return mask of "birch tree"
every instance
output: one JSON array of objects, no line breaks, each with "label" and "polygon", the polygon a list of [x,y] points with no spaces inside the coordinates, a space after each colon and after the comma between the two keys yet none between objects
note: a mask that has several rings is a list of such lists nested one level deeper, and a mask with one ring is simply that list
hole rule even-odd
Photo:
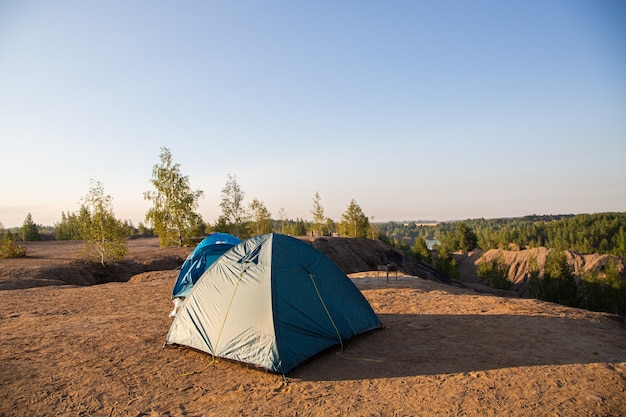
[{"label": "birch tree", "polygon": [[182,174],[178,163],[174,163],[171,152],[168,148],[162,146],[160,157],[161,162],[153,166],[151,182],[155,189],[144,193],[144,199],[152,201],[153,205],[146,214],[145,221],[153,226],[154,232],[159,238],[161,248],[175,244],[181,246],[185,243],[193,227],[199,224],[202,220],[201,216],[197,213],[198,201],[204,194],[202,190],[192,190],[190,186],[189,177]]},{"label": "birch tree", "polygon": [[217,222],[228,228],[227,232],[231,232],[241,238],[246,238],[245,223],[248,219],[248,212],[243,202],[245,194],[242,190],[239,184],[236,176],[228,174],[227,182],[222,190],[220,206],[222,210],[222,215]]},{"label": "birch tree", "polygon": [[126,229],[121,221],[115,219],[112,203],[112,196],[104,194],[104,187],[100,181],[91,180],[89,193],[84,197],[81,212],[88,215],[81,216],[82,221],[80,225],[84,243],[80,253],[89,259],[101,263],[104,268],[109,261],[124,259],[128,253],[128,249],[126,241]]},{"label": "birch tree", "polygon": [[321,198],[319,192],[315,192],[313,200],[313,209],[310,211],[313,215],[313,231],[316,236],[319,236],[323,235],[323,228],[325,221],[324,209],[321,204]]},{"label": "birch tree", "polygon": [[272,232],[272,224],[271,213],[267,209],[263,202],[258,200],[256,197],[250,204],[249,209],[251,216],[251,230],[254,235],[260,235]]}]

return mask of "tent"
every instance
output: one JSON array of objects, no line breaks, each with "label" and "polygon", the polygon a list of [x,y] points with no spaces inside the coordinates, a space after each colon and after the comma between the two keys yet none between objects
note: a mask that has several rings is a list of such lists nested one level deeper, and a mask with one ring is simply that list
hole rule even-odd
[{"label": "tent", "polygon": [[284,374],[308,359],[361,333],[381,327],[380,321],[367,301],[356,286],[327,256],[303,241],[284,235],[272,233],[251,238],[232,248],[207,269],[188,295],[171,325],[164,344],[184,345],[220,357],[251,364]]},{"label": "tent", "polygon": [[224,233],[213,233],[200,242],[187,258],[181,267],[177,280],[173,288],[172,293],[173,298],[177,298],[186,297],[193,286],[199,278],[211,264],[215,262],[222,254],[232,247],[242,242],[241,240],[232,235]]}]

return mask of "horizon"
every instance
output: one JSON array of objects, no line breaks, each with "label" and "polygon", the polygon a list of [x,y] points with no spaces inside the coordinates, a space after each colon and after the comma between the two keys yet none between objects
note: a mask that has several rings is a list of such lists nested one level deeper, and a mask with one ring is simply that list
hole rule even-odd
[{"label": "horizon", "polygon": [[[405,219],[401,220],[393,219],[381,221],[372,221],[370,216],[368,218],[372,224],[397,223],[414,223],[420,225],[427,226],[438,225],[444,223],[451,223],[469,221],[482,219],[487,220],[510,219],[519,219],[527,217],[570,217],[582,215],[592,215],[608,213],[625,213],[617,211],[609,212],[581,213],[538,214],[535,213],[518,216],[494,217],[478,217],[440,220],[430,219],[415,219],[409,220]],[[52,224],[39,224],[33,217],[33,221],[38,227],[49,228],[54,228],[56,223],[60,222],[60,218]],[[4,229],[18,229],[22,227],[24,220],[18,225],[12,226],[8,226],[0,222]],[[131,221],[133,226],[137,228],[140,222],[145,224],[143,220],[139,222],[135,222],[130,219],[120,218],[116,216],[120,221]],[[313,220],[309,218],[303,218],[287,218],[286,221],[296,221],[300,219],[306,222],[312,222]],[[341,220],[331,219],[338,224]],[[272,218],[272,221],[280,221],[280,219]],[[205,221],[210,226],[212,225]]]},{"label": "horizon", "polygon": [[314,193],[319,192],[326,216],[337,221],[353,199],[375,223],[411,218],[434,219],[514,218],[536,213],[585,213],[626,212],[626,54],[626,2],[573,0],[506,2],[485,0],[469,3],[460,0],[380,3],[375,1],[263,2],[208,2],[188,0],[175,4],[159,1],[62,2],[25,0],[0,2],[0,145],[3,173],[0,177],[0,221],[7,228],[20,226],[29,212],[36,224],[51,225],[61,220],[61,212],[76,212],[92,178],[101,182],[117,218],[139,224],[150,206],[142,194],[150,189],[151,168],[159,162],[160,147],[167,147],[193,188],[205,191],[197,212],[211,225],[220,216],[220,194],[229,174],[237,176],[247,204],[257,197],[275,217],[282,207],[288,218],[310,219]]}]

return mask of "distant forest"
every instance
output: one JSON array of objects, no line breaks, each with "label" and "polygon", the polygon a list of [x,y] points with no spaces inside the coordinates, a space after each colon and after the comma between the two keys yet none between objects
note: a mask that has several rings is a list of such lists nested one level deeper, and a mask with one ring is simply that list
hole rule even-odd
[{"label": "distant forest", "polygon": [[435,225],[431,222],[389,222],[376,224],[377,230],[396,246],[413,246],[417,237],[425,240],[432,239],[444,242],[457,230],[457,224],[462,223],[475,234],[477,247],[485,251],[496,248],[508,248],[513,245],[522,249],[542,246],[559,250],[571,250],[583,253],[613,254],[622,257],[626,257],[626,213],[598,213],[596,214],[562,215],[533,215],[516,218],[482,219],[470,219],[459,222],[443,222]]},{"label": "distant forest", "polygon": [[[475,237],[476,247],[485,251],[491,249],[516,247],[522,249],[542,246],[559,250],[571,250],[587,254],[594,253],[615,255],[626,258],[626,213],[608,213],[565,215],[533,215],[515,218],[482,219],[471,219],[438,223],[433,221],[424,222],[418,221],[374,223],[369,225],[366,238],[379,238],[397,247],[412,248],[417,239],[448,242],[461,225]],[[80,239],[79,229],[74,224],[76,214],[62,214],[62,220],[53,227],[43,227],[37,224],[38,234],[30,217],[26,219],[24,227],[10,230],[19,240]],[[271,228],[274,232],[300,236],[316,234],[314,223],[303,219],[271,220]],[[147,236],[153,235],[153,231],[140,224],[138,228],[125,221],[128,236],[142,235]],[[327,220],[323,234],[328,235],[338,234],[339,229],[337,223]],[[214,231],[205,224],[197,225],[196,234],[201,235]],[[470,248],[453,247],[454,250]]]}]

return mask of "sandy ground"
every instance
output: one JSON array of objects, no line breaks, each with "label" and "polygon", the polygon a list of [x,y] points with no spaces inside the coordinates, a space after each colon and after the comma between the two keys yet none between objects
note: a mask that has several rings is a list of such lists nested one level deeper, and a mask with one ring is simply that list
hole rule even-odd
[{"label": "sandy ground", "polygon": [[[179,347],[162,348],[170,323],[170,291],[178,271],[140,273],[127,282],[84,287],[52,286],[0,291],[0,416],[420,416],[626,416],[626,328],[614,317],[527,299],[495,297],[408,276],[388,281],[372,272],[350,275],[374,308],[386,328],[353,339],[346,344],[342,353],[335,349],[299,367],[285,377],[224,360],[213,363],[209,355]],[[0,263],[7,275],[7,263]]]}]

